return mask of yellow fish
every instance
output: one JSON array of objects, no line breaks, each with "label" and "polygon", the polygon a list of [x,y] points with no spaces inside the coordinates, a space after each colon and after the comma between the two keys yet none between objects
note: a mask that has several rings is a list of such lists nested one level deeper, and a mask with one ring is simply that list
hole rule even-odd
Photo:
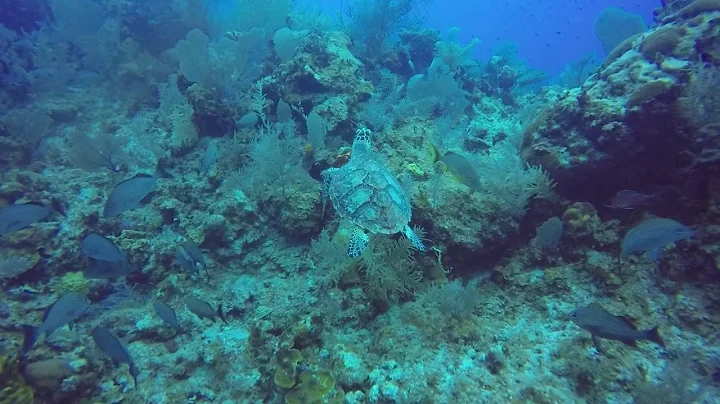
[{"label": "yellow fish", "polygon": [[473,190],[479,190],[481,186],[480,178],[471,163],[463,156],[453,152],[448,152],[443,155],[441,155],[436,147],[431,144],[430,146],[434,162],[440,161],[445,164],[448,170],[455,178],[459,182],[467,186]]}]

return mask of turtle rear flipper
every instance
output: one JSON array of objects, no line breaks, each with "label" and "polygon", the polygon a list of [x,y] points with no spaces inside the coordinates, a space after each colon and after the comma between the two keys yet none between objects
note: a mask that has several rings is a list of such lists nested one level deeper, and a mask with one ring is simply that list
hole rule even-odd
[{"label": "turtle rear flipper", "polygon": [[358,228],[356,228],[353,232],[348,243],[348,256],[351,258],[355,258],[359,256],[364,252],[368,245],[369,241],[369,237],[365,232]]},{"label": "turtle rear flipper", "polygon": [[414,248],[425,253],[426,249],[422,241],[413,231],[407,224],[403,229],[403,233],[408,239],[411,243]]}]

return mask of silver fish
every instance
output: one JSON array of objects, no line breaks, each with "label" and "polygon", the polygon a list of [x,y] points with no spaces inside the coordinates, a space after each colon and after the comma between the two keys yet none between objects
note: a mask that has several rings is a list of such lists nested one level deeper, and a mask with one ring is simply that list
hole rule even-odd
[{"label": "silver fish", "polygon": [[89,299],[84,295],[79,293],[71,292],[62,296],[46,311],[41,324],[36,327],[28,325],[22,325],[24,337],[22,352],[25,353],[34,345],[40,335],[44,334],[47,338],[57,329],[66,324],[69,324],[81,316],[90,305]]},{"label": "silver fish", "polygon": [[103,210],[103,217],[108,218],[118,215],[126,211],[140,207],[141,201],[148,195],[156,189],[158,177],[141,174],[120,183],[112,190],[107,200]]},{"label": "silver fish", "polygon": [[102,327],[96,327],[91,332],[92,337],[98,347],[106,354],[110,357],[116,367],[118,367],[120,363],[127,363],[129,367],[129,371],[134,380],[135,387],[137,390],[137,378],[139,372],[125,344],[112,332]]}]

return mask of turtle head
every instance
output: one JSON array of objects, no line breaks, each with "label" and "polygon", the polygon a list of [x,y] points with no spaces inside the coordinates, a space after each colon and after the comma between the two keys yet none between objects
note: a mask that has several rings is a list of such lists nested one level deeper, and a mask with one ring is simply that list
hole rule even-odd
[{"label": "turtle head", "polygon": [[359,157],[363,155],[371,154],[371,132],[368,128],[362,127],[357,130],[353,143],[352,148],[352,157]]}]

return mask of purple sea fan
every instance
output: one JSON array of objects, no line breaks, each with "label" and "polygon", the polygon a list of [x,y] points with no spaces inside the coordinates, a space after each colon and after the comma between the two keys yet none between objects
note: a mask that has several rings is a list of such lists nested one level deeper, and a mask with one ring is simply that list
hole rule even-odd
[{"label": "purple sea fan", "polygon": [[557,217],[552,217],[537,227],[536,232],[536,236],[533,240],[533,244],[543,249],[551,248],[559,242],[562,236],[564,228],[561,220]]}]

